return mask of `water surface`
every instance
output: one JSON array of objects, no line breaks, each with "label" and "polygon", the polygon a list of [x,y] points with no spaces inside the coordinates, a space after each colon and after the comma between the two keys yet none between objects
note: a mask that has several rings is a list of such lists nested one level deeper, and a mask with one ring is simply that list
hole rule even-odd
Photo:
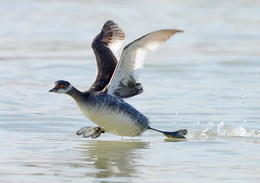
[{"label": "water surface", "polygon": [[[6,183],[23,182],[163,182],[256,182],[260,180],[259,156],[260,132],[260,77],[260,33],[260,23],[259,19],[260,3],[254,0],[222,1],[211,2],[204,0],[183,2],[166,0],[156,2],[138,1],[66,1],[14,0],[12,1],[0,1],[0,110],[0,182]],[[96,71],[94,57],[90,45],[93,38],[107,19],[112,19],[120,25],[126,34],[126,43],[154,30],[165,28],[174,28],[184,30],[184,34],[177,34],[159,49],[148,55],[140,80],[146,92],[127,101],[150,118],[153,127],[172,130],[184,128],[188,129],[187,141],[174,142],[155,132],[149,131],[137,138],[121,137],[106,133],[97,139],[85,139],[75,135],[76,131],[84,126],[93,124],[79,113],[73,100],[68,96],[47,93],[54,81],[61,79],[67,80],[81,90],[86,90],[93,82]]]}]

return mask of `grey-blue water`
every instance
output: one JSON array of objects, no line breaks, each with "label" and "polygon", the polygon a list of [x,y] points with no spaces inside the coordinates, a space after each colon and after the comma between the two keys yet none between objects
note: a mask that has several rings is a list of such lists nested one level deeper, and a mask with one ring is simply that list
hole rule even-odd
[{"label": "grey-blue water", "polygon": [[[57,183],[110,182],[140,182],[144,183],[159,182],[179,182],[183,183],[198,182],[202,183],[215,182],[260,182],[260,55],[260,2],[256,0],[209,1],[205,0],[191,1],[164,0],[156,1],[128,1],[110,0],[106,1],[60,0],[0,0],[0,157],[0,183],[24,182],[31,183],[53,182]],[[94,55],[90,46],[94,37],[100,30],[104,22],[110,18],[119,24],[126,34],[125,44],[149,32],[165,28],[183,29],[185,33],[177,34],[156,51],[149,54],[145,62],[143,72],[140,78],[145,90],[143,94],[127,100],[132,105],[151,119],[152,126],[161,129],[175,130],[183,128],[188,129],[187,142],[173,142],[158,133],[150,131],[137,138],[121,137],[106,133],[97,139],[85,139],[75,135],[76,131],[83,126],[94,125],[79,112],[73,100],[68,96],[47,93],[57,79],[67,80],[81,90],[85,90],[92,84],[96,72]]]}]

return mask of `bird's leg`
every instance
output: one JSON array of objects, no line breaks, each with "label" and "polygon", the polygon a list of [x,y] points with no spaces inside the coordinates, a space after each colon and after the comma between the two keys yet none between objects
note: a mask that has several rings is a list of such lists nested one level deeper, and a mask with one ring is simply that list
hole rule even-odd
[{"label": "bird's leg", "polygon": [[96,138],[100,136],[102,134],[100,133],[105,133],[105,130],[104,129],[100,127],[95,127],[88,126],[84,127],[78,130],[76,134],[77,135],[83,135],[83,137],[87,138],[89,137]]},{"label": "bird's leg", "polygon": [[169,138],[180,139],[186,139],[184,136],[189,132],[185,129],[183,129],[176,131],[172,132],[168,132],[155,129],[151,127],[150,127],[147,129],[153,130],[159,132],[163,134],[167,137]]}]

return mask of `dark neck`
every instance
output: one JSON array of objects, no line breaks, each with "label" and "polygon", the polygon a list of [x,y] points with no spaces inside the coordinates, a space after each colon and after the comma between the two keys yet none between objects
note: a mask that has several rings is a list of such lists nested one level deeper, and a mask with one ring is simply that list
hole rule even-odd
[{"label": "dark neck", "polygon": [[83,93],[72,86],[72,88],[67,94],[71,96],[73,98],[75,98],[73,99],[77,101],[81,100],[81,99],[83,95]]}]

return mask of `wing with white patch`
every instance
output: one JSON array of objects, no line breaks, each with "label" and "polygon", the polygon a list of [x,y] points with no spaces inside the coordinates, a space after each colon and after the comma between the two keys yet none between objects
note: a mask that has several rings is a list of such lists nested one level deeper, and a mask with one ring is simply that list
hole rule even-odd
[{"label": "wing with white patch", "polygon": [[95,80],[92,86],[91,87],[92,90],[99,91],[103,89],[109,82],[115,70],[117,63],[118,63],[116,58],[114,55],[122,45],[125,36],[122,30],[118,26],[117,24],[110,20],[109,19],[103,26],[101,31],[95,38],[92,43],[92,48],[95,54],[97,65],[97,75]]},{"label": "wing with white patch", "polygon": [[161,44],[167,40],[173,35],[178,32],[183,32],[179,30],[175,30],[170,29],[166,30],[161,30],[157,31],[147,34],[140,38],[132,42],[125,47],[122,53],[121,57],[114,74],[109,84],[106,88],[108,94],[117,96],[123,98],[130,97],[142,93],[143,89],[140,83],[136,82],[140,73],[140,71],[143,66],[144,60],[146,55],[148,51],[157,49]]},{"label": "wing with white patch", "polygon": [[101,34],[101,38],[100,40],[102,43],[110,48],[115,55],[117,52],[121,47],[123,43],[125,35],[121,28],[115,23],[112,20],[108,20],[104,25],[100,34]]}]

